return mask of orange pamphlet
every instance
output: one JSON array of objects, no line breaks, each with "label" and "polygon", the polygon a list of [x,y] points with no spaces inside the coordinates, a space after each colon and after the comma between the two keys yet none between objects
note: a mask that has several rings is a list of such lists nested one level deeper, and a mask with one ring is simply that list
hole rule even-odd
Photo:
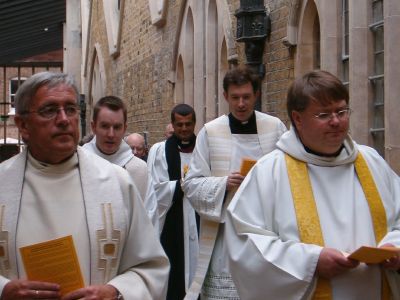
[{"label": "orange pamphlet", "polygon": [[243,158],[242,161],[240,169],[240,174],[244,176],[248,175],[247,174],[257,161],[257,160],[252,159],[248,158]]},{"label": "orange pamphlet", "polygon": [[72,236],[67,236],[65,237],[23,247],[20,248],[20,251],[28,279],[36,281],[50,282],[60,284],[61,288],[61,294],[63,295],[74,290],[84,287],[84,283],[73,241]]},{"label": "orange pamphlet", "polygon": [[399,256],[400,254],[400,248],[390,247],[386,247],[378,248],[374,247],[362,246],[348,256],[348,258],[349,258],[362,262],[370,264],[377,264],[382,262],[385,260],[395,256]]}]

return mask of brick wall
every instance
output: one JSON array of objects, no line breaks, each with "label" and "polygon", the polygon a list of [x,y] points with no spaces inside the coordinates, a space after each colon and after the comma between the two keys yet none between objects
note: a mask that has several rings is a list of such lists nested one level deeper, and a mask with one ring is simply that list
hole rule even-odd
[{"label": "brick wall", "polygon": [[286,46],[282,43],[283,39],[287,34],[287,26],[289,11],[288,1],[278,1],[269,1],[265,4],[270,11],[271,25],[271,35],[266,45],[264,60],[266,67],[266,76],[263,83],[263,111],[267,112],[280,118],[288,125],[289,124],[286,112],[286,94],[288,87],[293,79],[294,75],[294,64],[293,55]]},{"label": "brick wall", "polygon": [[[89,58],[93,52],[94,43],[100,43],[102,51],[107,81],[106,92],[121,97],[128,106],[128,132],[148,132],[150,145],[163,139],[164,126],[169,122],[171,109],[174,105],[173,94],[173,84],[168,81],[170,74],[174,50],[176,43],[177,30],[180,8],[182,1],[176,0],[168,1],[168,8],[165,26],[159,28],[151,24],[148,0],[139,0],[135,1],[125,1],[120,55],[114,59],[109,55],[103,7],[100,1],[95,1],[92,22]],[[262,87],[262,110],[287,120],[285,106],[286,90],[293,77],[293,58],[286,47],[282,44],[282,40],[286,35],[286,28],[288,13],[287,1],[266,1],[265,5],[271,10],[272,28],[271,38],[266,43],[264,59],[266,70],[266,74]],[[239,6],[239,0],[228,1],[232,24],[232,30],[234,37],[236,34],[236,18],[234,14]],[[244,44],[238,44],[238,63],[245,63]]]}]

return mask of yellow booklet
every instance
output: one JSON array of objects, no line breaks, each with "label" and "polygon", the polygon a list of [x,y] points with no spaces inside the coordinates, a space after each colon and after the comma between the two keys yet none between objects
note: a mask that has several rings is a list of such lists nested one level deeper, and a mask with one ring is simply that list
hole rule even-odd
[{"label": "yellow booklet", "polygon": [[257,161],[257,160],[252,159],[248,158],[243,158],[241,164],[240,170],[240,174],[243,176],[246,176],[247,174]]},{"label": "yellow booklet", "polygon": [[85,287],[78,259],[76,253],[73,241],[72,236],[67,236],[61,238],[19,248],[21,254],[27,276],[29,280],[57,283],[61,285],[61,294],[63,295],[74,290]]},{"label": "yellow booklet", "polygon": [[374,247],[362,246],[348,256],[348,258],[349,258],[362,262],[370,264],[377,264],[382,262],[387,259],[390,259],[391,257],[398,256],[400,255],[400,248],[390,247],[386,247],[378,248]]}]

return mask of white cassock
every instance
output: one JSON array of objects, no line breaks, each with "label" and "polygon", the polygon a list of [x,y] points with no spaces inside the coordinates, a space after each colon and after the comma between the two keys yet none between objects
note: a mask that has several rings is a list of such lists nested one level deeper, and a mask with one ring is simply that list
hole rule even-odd
[{"label": "white cassock", "polygon": [[[176,185],[176,181],[170,181],[168,171],[168,167],[165,152],[165,141],[154,144],[150,149],[147,162],[149,174],[153,181],[158,203],[158,211],[160,227],[159,233],[161,234],[167,213],[172,204],[172,201]],[[185,285],[187,290],[193,278],[197,263],[198,249],[198,238],[196,221],[194,209],[185,197],[183,199],[183,205],[184,241],[185,263]],[[184,174],[184,166],[189,166],[189,164],[192,153],[184,153],[180,152],[181,164],[181,174]]]},{"label": "white cassock", "polygon": [[168,260],[158,240],[158,236],[146,214],[138,190],[125,170],[95,155],[83,150],[79,147],[77,153],[65,162],[55,165],[44,164],[36,160],[25,151],[0,164],[0,200],[1,230],[7,234],[0,234],[0,244],[4,252],[0,257],[0,292],[11,279],[25,278],[25,269],[18,248],[71,235],[73,238],[85,285],[111,284],[117,288],[126,300],[159,299],[165,298],[169,268]]},{"label": "white cassock", "polygon": [[[321,250],[320,246],[300,242],[292,196],[284,157],[286,153],[307,164],[325,246],[349,253],[364,245],[377,247],[369,208],[353,164],[359,150],[367,162],[380,194],[387,216],[388,233],[378,245],[390,243],[400,247],[400,191],[399,178],[374,149],[358,145],[349,137],[345,140],[343,149],[337,157],[321,157],[307,152],[292,129],[283,135],[277,144],[278,149],[260,159],[241,185],[227,210],[225,241],[229,250],[231,271],[241,299],[311,299],[316,280],[315,271]],[[340,275],[331,280],[333,299],[340,300],[373,300],[380,299],[381,272],[378,266],[361,263],[358,267]],[[389,282],[393,283],[395,272],[391,272]]]},{"label": "white cassock", "polygon": [[[262,113],[256,112],[258,134],[231,134],[229,126],[228,116],[224,115],[208,123],[200,131],[197,138],[188,173],[185,178],[182,188],[190,202],[200,216],[202,221],[200,227],[202,231],[203,218],[220,223],[210,263],[201,294],[201,299],[238,299],[235,287],[230,274],[226,245],[223,239],[225,227],[225,215],[230,193],[226,192],[226,183],[229,174],[234,171],[239,172],[242,158],[259,159],[262,155],[275,149],[275,144],[279,137],[286,129],[284,125],[279,119]],[[210,137],[209,125],[216,126],[217,132],[225,132],[221,138]],[[218,168],[223,171],[224,175],[213,175],[213,168]],[[212,162],[212,149],[220,152]],[[262,119],[265,123],[259,123]],[[200,250],[202,245],[200,240]]]},{"label": "white cassock", "polygon": [[108,155],[101,152],[96,145],[96,135],[90,142],[83,145],[82,148],[95,154],[110,162],[120,166],[127,170],[140,193],[141,197],[143,201],[148,215],[156,229],[159,229],[157,210],[157,201],[152,181],[147,175],[147,165],[145,161],[133,155],[131,148],[124,140],[122,140],[119,148],[115,153]]}]

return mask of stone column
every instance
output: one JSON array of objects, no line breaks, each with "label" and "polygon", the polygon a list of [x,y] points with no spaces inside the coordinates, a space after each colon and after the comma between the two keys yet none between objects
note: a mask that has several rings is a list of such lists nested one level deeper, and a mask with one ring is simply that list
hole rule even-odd
[{"label": "stone column", "polygon": [[371,47],[369,39],[370,31],[368,27],[368,8],[369,2],[364,0],[350,0],[349,4],[349,82],[350,106],[353,110],[350,127],[350,132],[353,138],[360,144],[370,144],[371,138],[369,131],[371,122],[370,121],[371,93],[369,93],[369,84],[368,77],[370,73],[369,63],[372,55],[369,51]]},{"label": "stone column", "polygon": [[399,103],[400,91],[400,57],[399,53],[400,43],[400,1],[396,0],[386,0],[384,3],[384,40],[385,62],[384,61],[385,86],[384,90],[385,96],[385,157],[388,162],[395,171],[400,175],[400,131],[398,127],[400,115],[400,107]]},{"label": "stone column", "polygon": [[64,72],[71,74],[75,79],[79,91],[81,88],[81,58],[82,52],[81,29],[81,16],[80,9],[81,5],[80,0],[67,0],[66,3],[66,23],[64,26]]}]

